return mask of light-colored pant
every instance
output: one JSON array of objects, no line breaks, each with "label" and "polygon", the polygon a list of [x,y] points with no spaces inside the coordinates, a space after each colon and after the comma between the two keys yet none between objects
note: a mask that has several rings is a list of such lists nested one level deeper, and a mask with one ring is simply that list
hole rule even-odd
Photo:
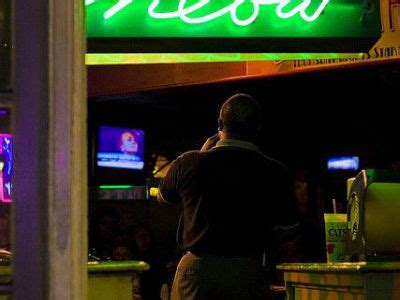
[{"label": "light-colored pant", "polygon": [[171,300],[211,300],[215,299],[244,300],[259,300],[266,298],[266,284],[260,261],[253,258],[241,257],[228,257],[208,255],[196,256],[189,252],[182,257],[175,275],[171,296]]}]

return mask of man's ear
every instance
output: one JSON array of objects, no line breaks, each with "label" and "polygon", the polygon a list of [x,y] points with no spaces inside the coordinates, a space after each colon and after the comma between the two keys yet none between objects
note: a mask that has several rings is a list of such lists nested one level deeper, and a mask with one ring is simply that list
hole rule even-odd
[{"label": "man's ear", "polygon": [[223,121],[219,118],[218,121],[218,131],[222,131],[224,127]]}]

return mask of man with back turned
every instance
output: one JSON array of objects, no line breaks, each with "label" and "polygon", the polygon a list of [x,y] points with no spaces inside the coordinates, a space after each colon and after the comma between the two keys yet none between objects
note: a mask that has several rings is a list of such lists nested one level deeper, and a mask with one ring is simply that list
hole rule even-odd
[{"label": "man with back turned", "polygon": [[289,228],[297,223],[297,211],[293,191],[287,170],[282,164],[262,154],[254,143],[261,126],[261,110],[257,102],[248,94],[236,94],[227,100],[221,108],[218,123],[218,134],[208,139],[200,151],[191,151],[183,154],[175,160],[166,177],[160,182],[158,198],[159,202],[181,203],[183,210],[182,214],[181,247],[186,251],[178,266],[172,289],[172,299],[205,299],[209,300],[216,299],[264,299],[266,294],[265,287],[266,283],[262,265],[262,255],[270,240],[271,231],[278,226]]}]

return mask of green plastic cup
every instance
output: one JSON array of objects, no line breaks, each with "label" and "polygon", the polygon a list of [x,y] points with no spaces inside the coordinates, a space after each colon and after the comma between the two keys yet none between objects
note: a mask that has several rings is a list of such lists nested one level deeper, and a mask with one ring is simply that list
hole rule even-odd
[{"label": "green plastic cup", "polygon": [[334,262],[344,262],[346,235],[348,230],[347,219],[347,214],[324,214],[325,226],[326,249],[327,259],[327,263]]}]

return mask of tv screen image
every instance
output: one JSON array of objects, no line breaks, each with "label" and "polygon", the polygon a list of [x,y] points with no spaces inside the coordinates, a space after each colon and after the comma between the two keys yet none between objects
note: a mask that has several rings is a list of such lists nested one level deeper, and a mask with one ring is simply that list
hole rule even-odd
[{"label": "tv screen image", "polygon": [[0,134],[0,194],[0,202],[7,203],[12,203],[12,186],[13,164],[13,139],[12,135],[8,134]]},{"label": "tv screen image", "polygon": [[141,170],[144,168],[144,138],[145,134],[143,130],[139,129],[125,128],[121,127],[99,126],[98,135],[97,166],[102,167]]},{"label": "tv screen image", "polygon": [[343,157],[335,157],[329,158],[327,162],[327,166],[329,170],[358,170],[359,168],[359,157],[357,156],[347,156]]}]

